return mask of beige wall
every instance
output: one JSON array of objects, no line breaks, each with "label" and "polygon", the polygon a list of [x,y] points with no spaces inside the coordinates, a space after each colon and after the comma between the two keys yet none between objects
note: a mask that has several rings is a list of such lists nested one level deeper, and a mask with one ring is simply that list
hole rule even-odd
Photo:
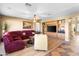
[{"label": "beige wall", "polygon": [[5,22],[7,23],[8,27],[8,31],[18,30],[22,30],[23,25],[22,27],[22,21],[20,19],[20,21],[15,19],[9,20],[8,18]]},{"label": "beige wall", "polygon": [[14,31],[19,30],[23,30],[23,21],[30,21],[31,23],[31,20],[24,19],[20,18],[10,17],[3,17],[3,25],[5,22],[8,26],[8,31]]},{"label": "beige wall", "polygon": [[1,43],[2,31],[2,21],[1,23],[2,19],[0,15],[0,41]]}]

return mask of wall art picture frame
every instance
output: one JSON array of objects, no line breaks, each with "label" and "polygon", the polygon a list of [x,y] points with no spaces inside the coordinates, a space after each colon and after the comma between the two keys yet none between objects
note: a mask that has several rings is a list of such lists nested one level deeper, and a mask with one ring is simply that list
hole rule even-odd
[{"label": "wall art picture frame", "polygon": [[32,29],[32,22],[24,21],[23,22],[23,29]]}]

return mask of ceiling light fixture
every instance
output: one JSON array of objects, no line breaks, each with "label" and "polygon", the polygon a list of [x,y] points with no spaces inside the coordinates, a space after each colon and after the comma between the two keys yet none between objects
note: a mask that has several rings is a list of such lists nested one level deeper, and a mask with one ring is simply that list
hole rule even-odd
[{"label": "ceiling light fixture", "polygon": [[33,22],[37,22],[40,18],[35,14],[34,13],[34,18]]},{"label": "ceiling light fixture", "polygon": [[34,14],[34,18],[33,22],[36,22],[36,14]]}]

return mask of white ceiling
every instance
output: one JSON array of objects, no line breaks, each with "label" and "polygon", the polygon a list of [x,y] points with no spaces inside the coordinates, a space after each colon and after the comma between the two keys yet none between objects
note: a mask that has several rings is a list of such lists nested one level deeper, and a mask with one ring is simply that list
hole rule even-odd
[{"label": "white ceiling", "polygon": [[9,16],[22,17],[20,18],[32,19],[35,13],[38,17],[39,16],[41,19],[49,18],[53,18],[64,15],[69,15],[74,13],[79,12],[79,4],[77,3],[30,3],[32,6],[25,5],[25,3],[0,3],[0,14]]}]

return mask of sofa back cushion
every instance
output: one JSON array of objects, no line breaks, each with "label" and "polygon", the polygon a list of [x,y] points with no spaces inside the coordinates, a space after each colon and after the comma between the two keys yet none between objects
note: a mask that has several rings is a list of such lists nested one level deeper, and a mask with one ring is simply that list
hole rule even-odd
[{"label": "sofa back cushion", "polygon": [[34,35],[33,32],[35,31],[31,30],[23,30],[22,33],[22,39],[26,39],[29,38],[29,37]]},{"label": "sofa back cushion", "polygon": [[25,30],[21,31],[14,31],[8,32],[7,36],[8,35],[7,37],[11,39],[9,39],[11,43],[12,40],[13,41],[21,39],[21,40],[24,39],[28,39],[29,37],[34,35],[33,32],[35,31],[31,30]]},{"label": "sofa back cushion", "polygon": [[13,32],[9,32],[9,36],[11,36],[13,40],[13,41],[21,39],[21,31],[11,31]]},{"label": "sofa back cushion", "polygon": [[22,30],[22,34],[21,38],[23,39],[27,39],[28,37],[28,36],[27,32],[23,31]]},{"label": "sofa back cushion", "polygon": [[8,33],[12,36],[16,36],[21,35],[21,31],[13,31]]},{"label": "sofa back cushion", "polygon": [[24,33],[28,36],[32,36],[32,31],[30,30],[25,30],[27,31],[22,31],[22,33]]}]

